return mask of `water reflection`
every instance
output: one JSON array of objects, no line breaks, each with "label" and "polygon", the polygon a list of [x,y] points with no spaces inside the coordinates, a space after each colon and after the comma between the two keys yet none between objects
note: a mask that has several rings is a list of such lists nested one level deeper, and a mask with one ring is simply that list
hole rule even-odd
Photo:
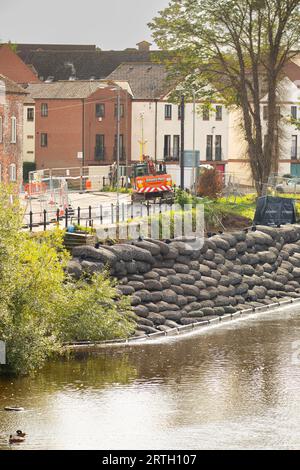
[{"label": "water reflection", "polygon": [[[18,428],[23,428],[30,436],[20,448],[95,448],[103,449],[126,448],[198,448],[300,448],[300,424],[297,417],[300,409],[299,387],[300,367],[292,364],[292,342],[300,339],[300,315],[291,308],[287,308],[279,313],[264,315],[240,322],[231,322],[221,327],[193,337],[156,344],[149,344],[124,350],[112,350],[101,352],[98,356],[49,364],[35,379],[0,380],[0,436],[0,448],[7,448],[6,435]],[[27,412],[19,414],[1,411],[6,404],[17,404],[26,408]]]}]

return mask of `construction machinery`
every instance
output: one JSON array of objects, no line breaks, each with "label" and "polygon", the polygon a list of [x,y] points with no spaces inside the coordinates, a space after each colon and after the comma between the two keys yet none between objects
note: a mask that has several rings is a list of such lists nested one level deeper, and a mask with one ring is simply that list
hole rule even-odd
[{"label": "construction machinery", "polygon": [[143,160],[133,165],[132,170],[131,185],[133,190],[132,197],[132,201],[139,201],[154,200],[158,199],[165,202],[172,202],[174,198],[174,193],[172,185],[172,176],[166,172],[166,165],[163,161],[156,165],[151,158],[144,156]]}]

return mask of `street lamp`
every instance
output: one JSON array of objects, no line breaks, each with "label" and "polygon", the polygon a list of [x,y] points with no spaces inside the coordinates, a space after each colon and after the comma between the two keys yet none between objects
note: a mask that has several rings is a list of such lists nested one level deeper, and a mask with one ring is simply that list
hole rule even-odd
[{"label": "street lamp", "polygon": [[117,91],[117,169],[116,192],[116,212],[117,238],[119,238],[119,223],[120,195],[119,191],[120,167],[120,117],[121,119],[120,112],[120,101],[121,97],[120,93],[122,88],[117,84],[114,81],[113,86],[113,88],[109,88],[113,91]]}]

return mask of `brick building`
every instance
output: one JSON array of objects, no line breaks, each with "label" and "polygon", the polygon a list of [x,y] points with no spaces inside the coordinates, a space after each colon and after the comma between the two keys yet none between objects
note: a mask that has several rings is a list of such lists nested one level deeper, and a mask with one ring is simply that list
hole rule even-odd
[{"label": "brick building", "polygon": [[[117,138],[117,96],[120,92],[120,161],[125,163],[126,159],[130,160],[131,152],[131,91],[127,82],[87,81],[61,81],[50,83],[28,85],[31,97],[35,100],[35,118],[36,122],[35,145],[36,164],[38,169],[51,168],[77,167],[81,165],[108,165],[116,160]],[[78,158],[83,152],[83,160]]]},{"label": "brick building", "polygon": [[23,105],[28,93],[27,91],[14,82],[3,75],[0,75],[0,180],[5,183],[14,182],[21,183],[22,179],[22,162],[23,140]]}]

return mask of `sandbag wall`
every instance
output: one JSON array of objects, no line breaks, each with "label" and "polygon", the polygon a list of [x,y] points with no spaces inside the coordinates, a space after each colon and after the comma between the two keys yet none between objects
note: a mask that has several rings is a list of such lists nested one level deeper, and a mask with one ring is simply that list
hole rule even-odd
[{"label": "sandbag wall", "polygon": [[300,297],[300,225],[292,225],[281,228],[258,226],[255,231],[244,231],[220,234],[206,239],[202,248],[195,248],[191,240],[169,240],[165,242],[150,239],[96,248],[89,246],[76,247],[73,251],[73,258],[68,267],[69,272],[76,277],[80,277],[84,271],[90,273],[103,270],[108,265],[112,275],[117,278],[120,293],[131,296],[131,303],[136,314],[137,326],[136,335],[148,334],[209,319],[253,306],[269,304],[286,297]]}]

